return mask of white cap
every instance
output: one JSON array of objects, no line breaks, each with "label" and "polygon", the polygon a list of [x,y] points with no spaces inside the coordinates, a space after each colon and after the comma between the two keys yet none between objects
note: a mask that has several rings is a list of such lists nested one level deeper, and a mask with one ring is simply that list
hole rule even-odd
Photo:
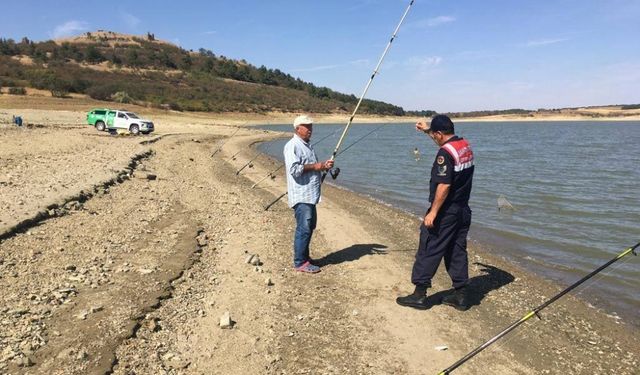
[{"label": "white cap", "polygon": [[294,128],[295,128],[300,125],[306,125],[313,124],[313,122],[314,122],[312,118],[306,115],[300,115],[296,117],[293,123]]}]

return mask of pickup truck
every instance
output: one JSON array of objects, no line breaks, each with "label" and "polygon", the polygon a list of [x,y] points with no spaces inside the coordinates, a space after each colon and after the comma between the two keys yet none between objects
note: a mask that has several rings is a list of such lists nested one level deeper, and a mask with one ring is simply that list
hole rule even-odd
[{"label": "pickup truck", "polygon": [[98,131],[124,129],[135,135],[141,133],[146,134],[154,131],[154,125],[152,121],[138,117],[135,113],[122,110],[100,109],[95,109],[87,114],[87,122],[94,125]]}]

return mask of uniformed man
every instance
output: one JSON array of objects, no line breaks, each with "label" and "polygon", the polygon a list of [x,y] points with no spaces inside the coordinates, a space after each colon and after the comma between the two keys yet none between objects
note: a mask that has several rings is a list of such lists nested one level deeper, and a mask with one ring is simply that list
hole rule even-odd
[{"label": "uniformed man", "polygon": [[468,281],[468,262],[466,241],[471,221],[471,211],[468,205],[471,190],[474,167],[474,157],[470,145],[466,140],[455,135],[453,122],[446,115],[436,115],[428,126],[425,120],[416,124],[416,130],[425,132],[439,147],[431,172],[429,200],[430,204],[420,228],[420,239],[415,262],[413,266],[411,281],[415,286],[415,291],[410,295],[396,298],[398,304],[419,309],[428,309],[427,291],[442,259],[453,283],[455,291],[443,298],[442,303],[463,311],[469,308],[466,288]]}]

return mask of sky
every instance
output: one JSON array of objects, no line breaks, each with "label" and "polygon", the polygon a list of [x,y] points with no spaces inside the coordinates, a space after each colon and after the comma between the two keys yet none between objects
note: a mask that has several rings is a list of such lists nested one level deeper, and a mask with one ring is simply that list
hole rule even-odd
[{"label": "sky", "polygon": [[[640,104],[640,0],[415,0],[366,97],[402,106],[406,110],[431,110],[446,112],[482,110],[558,108],[613,104]],[[79,34],[100,29],[130,34],[154,33],[156,38],[170,41],[188,50],[209,49],[216,54],[283,71],[319,86],[325,86],[340,92],[360,96],[410,0],[236,0],[178,1],[148,0],[128,1],[60,0],[56,1],[0,0],[3,21],[0,25],[0,37],[19,40],[23,37],[38,41]]]}]

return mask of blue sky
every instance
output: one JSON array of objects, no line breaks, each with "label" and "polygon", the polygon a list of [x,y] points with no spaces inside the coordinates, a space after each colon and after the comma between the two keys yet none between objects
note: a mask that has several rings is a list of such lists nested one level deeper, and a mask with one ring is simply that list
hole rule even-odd
[{"label": "blue sky", "polygon": [[[416,0],[367,96],[402,106],[406,109],[430,109],[442,112],[518,108],[528,109],[640,103],[640,0],[634,0],[457,0]],[[391,34],[408,4],[408,0],[256,0],[164,1],[160,0],[118,1],[70,0],[48,1],[3,1],[0,38],[44,40],[101,29],[134,34],[154,33],[157,38],[171,41],[187,49],[207,48],[217,54],[284,71],[304,80],[342,92],[360,95]]]}]

